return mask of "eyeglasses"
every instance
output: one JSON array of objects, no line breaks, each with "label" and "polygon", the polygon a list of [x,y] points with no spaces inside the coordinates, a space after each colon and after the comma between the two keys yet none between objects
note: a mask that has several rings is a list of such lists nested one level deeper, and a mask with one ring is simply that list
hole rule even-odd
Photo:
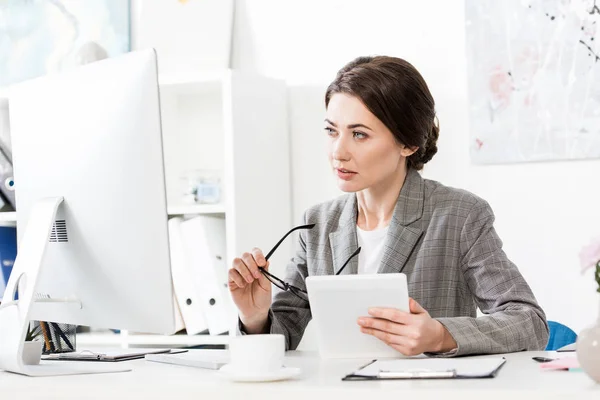
[{"label": "eyeglasses", "polygon": [[[297,287],[286,282],[270,273],[262,267],[258,267],[259,269],[272,284],[284,291],[288,291],[303,300],[307,300],[307,294],[306,290]],[[264,259],[268,260],[284,240],[292,233],[297,230],[306,229],[312,229],[316,224],[309,224],[295,227],[288,231],[266,255]],[[356,251],[345,261],[341,268],[337,271],[335,275],[339,275],[351,260],[353,258],[360,253],[361,249],[359,246]]]}]

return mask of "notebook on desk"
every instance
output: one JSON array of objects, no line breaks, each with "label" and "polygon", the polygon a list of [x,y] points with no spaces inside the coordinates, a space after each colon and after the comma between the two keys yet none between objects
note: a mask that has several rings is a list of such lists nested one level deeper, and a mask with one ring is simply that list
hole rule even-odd
[{"label": "notebook on desk", "polygon": [[217,370],[229,362],[229,350],[201,349],[195,349],[183,354],[176,354],[176,355],[167,353],[161,354],[147,354],[145,357],[146,360],[156,362],[179,365],[199,368]]},{"label": "notebook on desk", "polygon": [[175,354],[185,352],[188,350],[174,349],[135,349],[135,351],[131,350],[127,351],[98,351],[100,352],[85,350],[75,352],[52,354],[46,355],[41,358],[44,360],[80,361],[93,361],[114,362],[131,360],[144,358],[148,354]]},{"label": "notebook on desk", "polygon": [[445,379],[468,378],[490,378],[494,377],[507,360],[503,357],[488,358],[438,359],[433,358],[423,359],[397,359],[375,360],[361,367],[352,373],[342,378],[342,380],[373,380],[396,379]]}]

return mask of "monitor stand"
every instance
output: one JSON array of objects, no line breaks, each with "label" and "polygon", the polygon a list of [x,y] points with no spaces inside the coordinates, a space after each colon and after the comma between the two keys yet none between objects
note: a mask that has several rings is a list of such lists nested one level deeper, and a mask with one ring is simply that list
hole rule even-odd
[{"label": "monitor stand", "polygon": [[[40,270],[58,207],[63,201],[62,197],[42,199],[34,205],[31,212],[30,218],[20,244],[18,253],[4,295],[4,300],[0,307],[0,369],[10,372],[31,376],[44,376],[67,375],[131,371],[131,368],[117,368],[113,365],[85,362],[53,361],[42,361],[36,365],[26,365],[23,361],[23,352],[26,333],[30,318],[30,311],[36,290],[36,286]],[[14,301],[18,287],[19,299]]]}]

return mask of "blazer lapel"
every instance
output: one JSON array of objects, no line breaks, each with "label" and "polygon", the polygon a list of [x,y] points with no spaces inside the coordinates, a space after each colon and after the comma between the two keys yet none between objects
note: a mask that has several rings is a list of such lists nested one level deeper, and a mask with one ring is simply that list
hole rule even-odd
[{"label": "blazer lapel", "polygon": [[382,259],[377,273],[388,273],[401,272],[403,269],[414,248],[423,234],[421,227],[414,224],[413,223],[421,218],[423,213],[424,195],[424,184],[423,180],[417,171],[409,169],[399,196],[390,224],[388,233],[386,237]]},{"label": "blazer lapel", "polygon": [[[333,264],[333,270],[329,273],[336,274],[342,266],[355,251],[358,247],[356,228],[357,208],[357,203],[356,196],[352,195],[344,206],[339,219],[337,230],[329,234],[329,238],[332,252]],[[355,256],[344,269],[340,275],[349,274],[357,274],[358,270],[358,256]]]}]

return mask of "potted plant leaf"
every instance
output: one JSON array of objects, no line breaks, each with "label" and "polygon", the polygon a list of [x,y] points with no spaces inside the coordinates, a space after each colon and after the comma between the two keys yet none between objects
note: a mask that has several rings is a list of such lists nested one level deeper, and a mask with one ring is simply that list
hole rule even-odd
[{"label": "potted plant leaf", "polygon": [[30,342],[35,340],[40,334],[41,333],[41,329],[39,325],[34,325],[33,329],[32,330],[32,325],[31,322],[28,326],[26,335],[25,340],[26,342]]}]

